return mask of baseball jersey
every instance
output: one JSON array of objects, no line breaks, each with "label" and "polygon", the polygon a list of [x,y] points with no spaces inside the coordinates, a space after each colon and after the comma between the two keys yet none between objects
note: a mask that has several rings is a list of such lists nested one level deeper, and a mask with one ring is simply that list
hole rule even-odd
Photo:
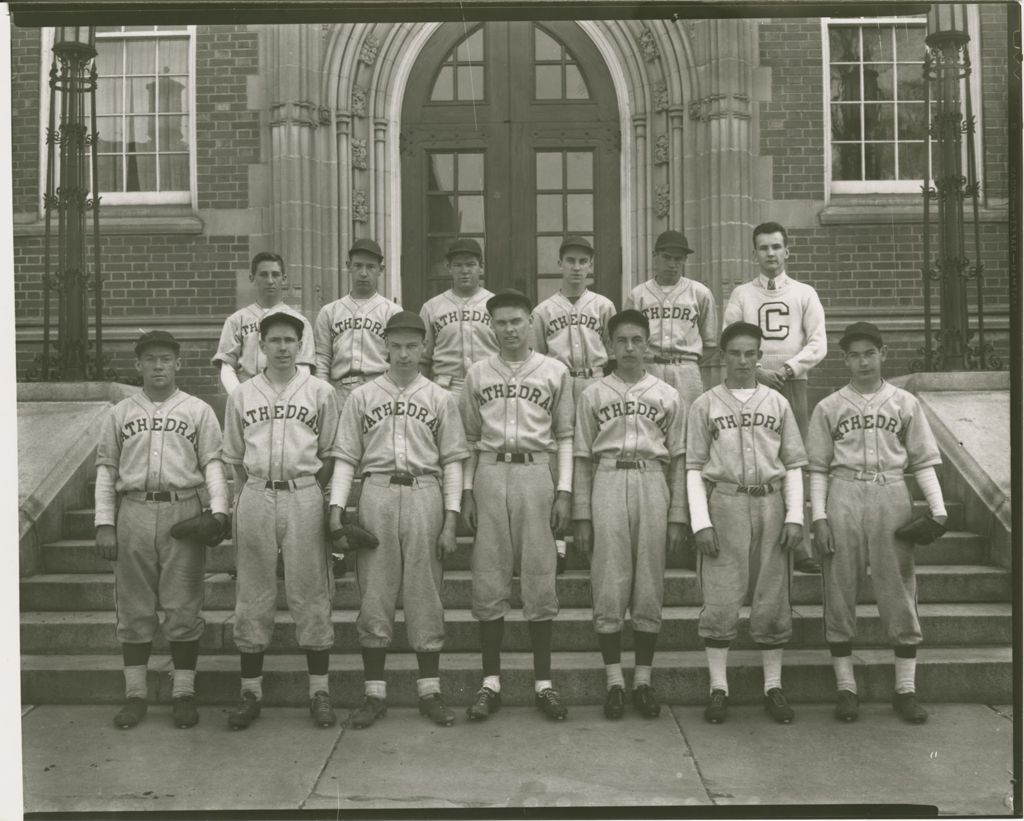
[{"label": "baseball jersey", "polygon": [[154,491],[183,490],[205,485],[204,469],[210,461],[221,458],[221,432],[215,413],[206,402],[177,389],[171,396],[158,404],[149,399],[143,391],[118,402],[100,433],[96,461],[97,466],[105,465],[113,467],[117,472],[115,491]]},{"label": "baseball jersey", "polygon": [[724,311],[723,328],[740,320],[759,326],[763,336],[761,347],[763,353],[761,364],[764,368],[776,370],[788,363],[797,379],[806,379],[808,372],[824,358],[827,350],[826,328],[823,308],[814,287],[791,279],[784,272],[775,279],[775,290],[767,291],[767,280],[762,275],[734,289]]},{"label": "baseball jersey", "polygon": [[534,349],[559,360],[573,372],[592,368],[596,376],[600,375],[602,366],[608,361],[607,350],[607,323],[616,312],[613,302],[601,295],[586,289],[574,303],[560,292],[543,301],[534,309],[533,316]]},{"label": "baseball jersey", "polygon": [[422,364],[430,366],[434,377],[445,376],[455,379],[463,379],[472,364],[498,352],[498,344],[491,326],[491,318],[486,308],[486,303],[494,294],[481,287],[473,296],[461,298],[451,289],[428,300],[421,308],[420,315],[426,326],[425,351]]},{"label": "baseball jersey", "polygon": [[248,475],[277,481],[293,479],[303,475],[315,474],[323,465],[323,459],[331,455],[338,422],[338,413],[334,388],[322,379],[299,371],[279,393],[263,373],[244,383],[229,396],[225,411],[223,459],[226,464],[243,465]]},{"label": "baseball jersey", "polygon": [[217,351],[211,360],[212,364],[225,363],[234,368],[240,381],[246,381],[262,371],[266,364],[266,358],[260,348],[259,323],[268,313],[279,312],[286,313],[301,319],[304,328],[297,363],[315,367],[316,363],[313,330],[308,320],[299,312],[284,303],[279,303],[266,309],[256,302],[231,314],[224,323]]},{"label": "baseball jersey", "polygon": [[359,473],[410,473],[414,475],[441,475],[441,466],[466,459],[469,453],[456,402],[451,393],[419,374],[405,389],[400,388],[387,373],[370,382],[360,386],[351,394],[343,409],[334,444],[333,455],[357,467]]},{"label": "baseball jersey", "polygon": [[718,338],[717,311],[711,290],[699,282],[681,276],[677,284],[666,293],[653,277],[635,287],[624,302],[624,309],[638,309],[650,322],[650,337],[647,358],[650,362],[655,356],[682,357],[699,360],[705,348],[715,348]]},{"label": "baseball jersey", "polygon": [[698,396],[690,408],[687,421],[686,469],[700,470],[705,479],[743,485],[758,485],[781,480],[788,470],[806,465],[807,459],[796,420],[787,400],[778,392],[760,384],[746,402],[741,402],[722,384]]},{"label": "baseball jersey", "polygon": [[813,412],[808,432],[807,449],[810,471],[827,472],[834,467],[843,467],[854,471],[879,472],[913,471],[942,463],[938,447],[918,399],[912,394],[883,380],[880,390],[868,399],[848,385],[822,399]]},{"label": "baseball jersey", "polygon": [[314,323],[317,375],[324,379],[338,380],[350,372],[373,375],[382,373],[388,368],[384,330],[390,317],[403,309],[378,293],[368,299],[358,301],[347,295],[322,307]]},{"label": "baseball jersey", "polygon": [[468,441],[484,452],[555,452],[556,440],[573,436],[574,414],[571,378],[565,364],[531,350],[526,360],[514,370],[497,354],[472,365],[467,373],[465,388],[460,398],[459,407]]},{"label": "baseball jersey", "polygon": [[636,384],[629,384],[612,374],[585,388],[577,403],[573,456],[590,459],[608,458],[619,460],[651,460],[667,463],[670,459],[685,454],[686,406],[672,386],[648,373]]}]

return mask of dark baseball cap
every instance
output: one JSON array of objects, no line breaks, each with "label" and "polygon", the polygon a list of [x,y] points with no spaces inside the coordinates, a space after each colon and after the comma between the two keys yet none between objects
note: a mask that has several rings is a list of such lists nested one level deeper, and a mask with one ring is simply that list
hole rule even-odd
[{"label": "dark baseball cap", "polygon": [[264,337],[269,326],[274,323],[284,323],[290,325],[296,332],[299,339],[302,338],[304,330],[304,323],[298,316],[282,311],[271,311],[260,320],[259,327],[260,337]]},{"label": "dark baseball cap", "polygon": [[841,348],[845,351],[852,342],[858,339],[866,339],[874,343],[877,347],[881,348],[884,343],[882,336],[877,326],[868,322],[856,322],[846,327],[839,344]]},{"label": "dark baseball cap", "polygon": [[450,260],[454,256],[458,254],[469,254],[475,256],[482,261],[483,253],[480,245],[475,239],[469,238],[455,238],[448,246],[445,256],[446,260]]},{"label": "dark baseball cap", "polygon": [[398,330],[416,330],[426,335],[426,329],[425,324],[422,319],[417,313],[407,310],[403,310],[391,316],[386,324],[385,330],[385,334]]},{"label": "dark baseball cap", "polygon": [[655,252],[667,249],[677,249],[682,250],[687,255],[695,253],[689,246],[686,238],[684,234],[678,231],[672,230],[666,230],[659,235],[655,244]]},{"label": "dark baseball cap", "polygon": [[161,345],[172,348],[176,353],[180,352],[180,344],[169,332],[162,330],[153,330],[142,334],[136,342],[134,348],[135,353],[137,357],[146,347]]},{"label": "dark baseball cap", "polygon": [[362,238],[356,240],[348,251],[348,256],[351,257],[354,252],[365,252],[376,256],[379,260],[383,260],[384,256],[378,243],[372,239],[366,238]]},{"label": "dark baseball cap", "polygon": [[755,338],[760,342],[763,338],[762,330],[755,324],[740,321],[731,324],[724,329],[721,335],[719,347],[724,350],[729,341],[738,336],[747,336]]},{"label": "dark baseball cap", "polygon": [[573,235],[565,238],[561,244],[559,250],[559,256],[563,255],[567,248],[575,247],[585,250],[592,256],[594,255],[594,249],[591,243],[584,237]]},{"label": "dark baseball cap", "polygon": [[533,305],[530,299],[526,294],[514,289],[504,289],[498,292],[487,301],[486,306],[489,313],[492,314],[499,308],[504,307],[523,307],[528,313],[532,312]]}]

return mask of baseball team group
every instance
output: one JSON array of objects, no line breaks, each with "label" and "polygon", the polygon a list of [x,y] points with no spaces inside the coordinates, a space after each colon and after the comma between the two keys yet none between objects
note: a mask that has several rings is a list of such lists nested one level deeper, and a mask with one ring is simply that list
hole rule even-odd
[{"label": "baseball team group", "polygon": [[[280,579],[308,670],[310,716],[317,727],[337,723],[328,687],[335,569],[347,551],[360,598],[356,628],[364,667],[365,697],[349,718],[350,727],[367,728],[387,713],[386,660],[401,599],[408,646],[416,653],[419,712],[442,727],[457,719],[441,692],[440,655],[446,637],[442,585],[446,557],[455,552],[458,519],[471,531],[472,615],[478,621],[483,680],[465,712],[470,721],[484,721],[502,705],[501,658],[505,617],[520,600],[532,650],[536,707],[551,720],[565,720],[568,711],[552,676],[552,634],[559,611],[556,578],[564,564],[565,536],[589,563],[594,629],[608,680],[604,716],[622,718],[628,703],[644,717],[660,714],[651,673],[661,624],[667,553],[695,571],[702,601],[698,623],[710,677],[704,718],[724,722],[729,704],[728,652],[749,605],[749,634],[763,658],[764,708],[780,724],[795,718],[782,689],[783,651],[792,636],[791,581],[793,570],[821,574],[824,632],[836,676],[835,718],[852,722],[859,714],[853,660],[858,594],[869,574],[882,627],[894,651],[894,710],[911,724],[928,718],[915,695],[916,648],[923,639],[917,613],[913,541],[896,532],[914,519],[905,474],[912,474],[938,528],[947,516],[937,474],[939,451],[917,398],[882,378],[887,349],[878,327],[862,321],[846,327],[839,343],[850,381],[820,401],[808,419],[807,375],[826,355],[825,316],[815,289],[787,275],[788,237],[784,226],[770,221],[752,231],[758,275],[732,291],[721,321],[711,290],[683,274],[691,248],[682,232],[667,230],[655,240],[651,278],[631,290],[620,312],[607,297],[589,290],[595,251],[587,237],[566,236],[559,251],[560,291],[535,306],[523,292],[482,288],[485,259],[476,239],[455,238],[444,260],[453,286],[411,313],[376,290],[385,260],[376,241],[359,238],[347,253],[350,293],[324,306],[313,324],[281,300],[287,276],[281,256],[264,251],[251,260],[255,302],[228,317],[213,361],[227,395],[223,431],[211,406],[176,387],[181,345],[166,330],[149,331],[134,346],[143,389],[116,405],[99,438],[95,497],[96,550],[114,563],[117,637],[124,656],[125,702],[113,721],[121,728],[135,727],[147,713],[147,670],[154,637],[162,630],[173,660],[172,718],[178,728],[196,725],[195,675],[202,633],[206,547],[232,533],[237,573],[233,639],[240,656],[240,696],[227,715],[230,728],[245,729],[261,714],[264,656],[274,637]],[[636,657],[628,693],[620,656],[627,613]],[[700,366],[721,365],[725,380],[705,391]],[[355,543],[355,532],[375,537],[376,548]],[[210,540],[183,525],[205,521]],[[347,503],[358,479],[356,512]]]}]

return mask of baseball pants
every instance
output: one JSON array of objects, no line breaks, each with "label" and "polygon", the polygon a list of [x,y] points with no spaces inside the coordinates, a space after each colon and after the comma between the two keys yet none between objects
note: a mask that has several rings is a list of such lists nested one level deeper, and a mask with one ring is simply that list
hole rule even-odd
[{"label": "baseball pants", "polygon": [[474,495],[477,507],[478,525],[471,558],[473,614],[478,621],[489,621],[504,617],[509,612],[513,573],[520,576],[524,618],[529,621],[553,620],[559,610],[555,583],[557,559],[556,547],[550,525],[550,515],[554,499],[554,487],[547,453],[533,453],[533,462],[524,464],[497,462],[495,453],[480,452],[474,482]]},{"label": "baseball pants", "polygon": [[594,627],[597,633],[621,632],[627,607],[635,630],[655,633],[660,630],[664,583],[669,492],[663,469],[658,463],[651,463],[643,469],[617,469],[613,463],[601,462],[595,467],[592,496],[593,556],[591,564]]},{"label": "baseball pants", "polygon": [[650,362],[645,364],[647,372],[661,379],[674,387],[689,407],[704,390],[700,369],[696,360],[686,360],[675,364],[659,364]]},{"label": "baseball pants", "polygon": [[784,523],[784,502],[778,490],[761,497],[742,494],[720,484],[709,492],[709,514],[717,537],[719,552],[717,558],[698,553],[697,573],[703,600],[698,629],[700,637],[726,641],[736,638],[741,606],[750,603],[750,636],[759,644],[775,645],[787,642],[793,633],[790,603],[790,556],[779,545]]},{"label": "baseball pants", "polygon": [[355,389],[367,382],[371,381],[379,374],[375,374],[359,378],[345,378],[344,381],[340,380],[330,380],[335,390],[339,413],[343,409],[344,405],[348,398]]},{"label": "baseball pants", "polygon": [[590,385],[598,381],[601,377],[599,368],[597,369],[597,376],[587,377],[572,377],[573,403],[578,402],[579,398],[583,391]]},{"label": "baseball pants", "polygon": [[439,478],[432,476],[416,477],[411,487],[392,483],[388,474],[374,474],[364,477],[358,508],[360,524],[376,535],[380,543],[376,549],[357,551],[356,576],[361,602],[356,625],[360,645],[364,647],[389,647],[392,641],[396,604],[401,591],[409,646],[416,652],[436,652],[442,649],[444,641],[444,612],[440,594],[443,571],[442,563],[436,556],[436,542],[443,525],[444,506]]},{"label": "baseball pants", "polygon": [[866,580],[868,567],[882,625],[891,645],[917,645],[923,640],[918,617],[913,544],[895,538],[894,530],[910,521],[912,511],[910,494],[900,473],[884,484],[834,477],[830,478],[826,512],[835,543],[835,554],[824,556],[822,564],[825,634],[827,643],[851,642],[856,635],[856,602],[859,588]]},{"label": "baseball pants", "polygon": [[171,537],[169,531],[176,522],[198,515],[202,510],[197,492],[182,491],[188,497],[166,502],[150,502],[138,499],[131,493],[122,496],[116,519],[118,553],[114,568],[116,623],[116,637],[120,643],[150,643],[160,628],[157,610],[162,607],[165,616],[161,630],[168,641],[192,641],[200,638],[206,626],[200,612],[203,606],[206,547]]},{"label": "baseball pants", "polygon": [[464,377],[462,378],[443,375],[439,376],[435,376],[434,380],[437,384],[450,392],[458,402],[464,387],[465,381]]},{"label": "baseball pants", "polygon": [[[808,414],[807,379],[798,380],[787,380],[780,392],[788,401],[793,412],[803,441],[806,442],[809,418]],[[798,561],[806,559],[817,559],[811,543],[809,524],[805,529],[804,537],[800,544],[794,549],[794,559]],[[808,486],[805,469],[805,491]]]},{"label": "baseball pants", "polygon": [[243,653],[260,653],[268,647],[273,633],[277,590],[276,566],[279,548],[284,562],[286,600],[295,624],[297,642],[302,649],[319,650],[330,649],[335,641],[331,618],[334,583],[325,543],[326,533],[323,496],[313,476],[295,480],[304,486],[289,490],[266,489],[266,479],[251,477],[238,495],[234,513],[234,536],[236,547],[237,589],[234,635],[235,646]]}]

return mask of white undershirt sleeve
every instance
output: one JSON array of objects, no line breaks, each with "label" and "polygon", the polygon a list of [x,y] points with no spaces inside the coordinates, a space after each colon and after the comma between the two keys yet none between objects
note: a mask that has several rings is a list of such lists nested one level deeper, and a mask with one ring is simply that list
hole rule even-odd
[{"label": "white undershirt sleeve", "polygon": [[298,371],[308,375],[311,371],[310,365],[303,363],[298,363],[296,367],[297,367]]},{"label": "white undershirt sleeve", "polygon": [[443,466],[443,478],[442,485],[445,510],[452,511],[459,513],[461,509],[461,497],[463,486],[463,461],[453,461]]},{"label": "white undershirt sleeve", "polygon": [[700,470],[687,470],[686,475],[687,495],[688,499],[691,528],[694,533],[712,526],[709,515],[707,495],[703,477]]},{"label": "white undershirt sleeve", "polygon": [[220,373],[220,382],[229,396],[240,384],[235,369],[226,363],[222,363]]},{"label": "white undershirt sleeve", "polygon": [[810,474],[810,484],[811,516],[812,522],[827,518],[826,506],[829,482],[828,473],[813,471]]},{"label": "white undershirt sleeve", "polygon": [[783,488],[786,512],[785,522],[800,525],[804,525],[804,499],[802,475],[802,469],[798,467],[786,471]]},{"label": "white undershirt sleeve", "polygon": [[933,465],[915,470],[913,474],[928,503],[931,515],[934,517],[947,515],[941,488]]},{"label": "white undershirt sleeve", "polygon": [[347,461],[340,459],[335,459],[335,464],[331,482],[329,504],[345,509],[354,478],[356,467]]},{"label": "white undershirt sleeve", "polygon": [[573,470],[573,436],[557,439],[558,478],[556,491],[572,492]]},{"label": "white undershirt sleeve", "polygon": [[209,496],[211,513],[228,515],[229,510],[227,481],[225,476],[223,462],[219,459],[212,459],[207,463],[204,472],[206,486]]},{"label": "white undershirt sleeve", "polygon": [[96,527],[105,525],[116,526],[116,495],[115,486],[117,471],[112,465],[99,465],[97,469],[95,489],[95,516],[94,523]]},{"label": "white undershirt sleeve", "polygon": [[480,453],[474,449],[470,451],[470,454],[464,463],[463,474],[463,482],[462,487],[463,491],[473,490],[473,483]]}]

